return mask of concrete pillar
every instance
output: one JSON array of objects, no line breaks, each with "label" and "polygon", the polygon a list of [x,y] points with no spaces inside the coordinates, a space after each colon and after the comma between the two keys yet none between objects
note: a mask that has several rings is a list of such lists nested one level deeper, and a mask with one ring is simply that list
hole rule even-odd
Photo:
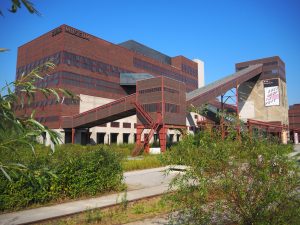
[{"label": "concrete pillar", "polygon": [[205,85],[204,74],[204,62],[199,59],[194,59],[192,60],[198,64],[198,88],[203,87]]},{"label": "concrete pillar", "polygon": [[117,144],[122,144],[123,142],[123,133],[118,133],[117,140]]},{"label": "concrete pillar", "polygon": [[299,138],[298,133],[294,132],[294,144],[299,144]]},{"label": "concrete pillar", "polygon": [[287,130],[282,130],[282,142],[283,144],[287,144]]},{"label": "concrete pillar", "polygon": [[111,144],[110,137],[110,133],[108,131],[105,136],[107,137],[106,140],[107,140],[106,144],[110,145]]},{"label": "concrete pillar", "polygon": [[134,133],[131,132],[129,136],[129,143],[134,143]]}]

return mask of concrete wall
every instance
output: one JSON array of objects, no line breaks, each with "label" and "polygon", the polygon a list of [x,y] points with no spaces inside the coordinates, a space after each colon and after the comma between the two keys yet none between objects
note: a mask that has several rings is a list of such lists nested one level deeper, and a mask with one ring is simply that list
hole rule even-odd
[{"label": "concrete wall", "polygon": [[198,67],[198,88],[203,87],[205,85],[204,72],[204,62],[198,59],[193,59],[193,61],[197,63]]},{"label": "concrete wall", "polygon": [[265,106],[264,95],[264,87],[263,80],[253,79],[238,86],[238,94],[240,117],[243,121],[247,121],[247,119],[253,119],[267,122],[276,121],[281,121],[283,124],[288,125],[288,104],[287,99],[286,82],[279,78],[280,106]]}]

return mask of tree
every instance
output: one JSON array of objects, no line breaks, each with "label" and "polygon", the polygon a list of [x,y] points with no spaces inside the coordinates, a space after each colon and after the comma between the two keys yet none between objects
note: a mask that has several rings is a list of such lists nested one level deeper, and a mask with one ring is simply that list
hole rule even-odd
[{"label": "tree", "polygon": [[[20,9],[22,5],[27,9],[29,13],[34,14],[40,15],[40,12],[35,8],[33,3],[27,0],[11,0],[11,9],[9,11],[13,13],[16,13],[18,9]],[[0,15],[4,16],[3,15],[3,14],[1,10],[0,11]]]}]

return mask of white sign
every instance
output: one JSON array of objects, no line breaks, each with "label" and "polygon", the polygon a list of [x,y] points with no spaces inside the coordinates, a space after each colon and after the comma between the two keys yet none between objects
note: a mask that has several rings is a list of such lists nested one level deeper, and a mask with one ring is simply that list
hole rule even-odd
[{"label": "white sign", "polygon": [[280,105],[279,98],[279,88],[278,86],[274,86],[272,87],[266,87],[265,90],[265,106],[276,106]]},{"label": "white sign", "polygon": [[278,79],[269,79],[271,80],[266,80],[262,81],[264,82],[265,102],[265,106],[276,106],[280,105],[279,87],[279,83]]}]

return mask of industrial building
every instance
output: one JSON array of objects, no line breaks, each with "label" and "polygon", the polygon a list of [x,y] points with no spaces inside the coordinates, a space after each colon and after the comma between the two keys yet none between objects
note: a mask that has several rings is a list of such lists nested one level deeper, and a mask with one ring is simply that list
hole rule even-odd
[{"label": "industrial building", "polygon": [[[204,85],[204,64],[200,59],[190,60],[183,56],[170,57],[132,40],[118,44],[114,44],[66,25],[63,25],[25,44],[18,49],[18,54],[16,78],[29,72],[34,68],[50,60],[56,64],[56,68],[37,85],[43,87],[51,87],[67,89],[80,97],[80,101],[74,101],[64,97],[60,103],[53,99],[45,99],[39,94],[32,103],[22,108],[20,104],[16,108],[18,115],[28,115],[35,109],[38,121],[51,128],[58,130],[62,134],[65,143],[71,142],[70,129],[61,129],[61,117],[78,114],[131,94],[135,92],[135,81],[134,85],[127,83],[121,83],[120,74],[125,78],[133,74],[141,79],[146,76],[151,77],[163,76],[183,82],[188,92]],[[90,129],[89,143],[135,143],[137,117],[133,115],[118,120],[98,125]],[[75,143],[87,144],[86,128],[76,130]],[[181,135],[177,132],[170,130],[169,141],[177,141]],[[187,126],[196,126],[195,118],[191,123]]]},{"label": "industrial building", "polygon": [[[63,97],[60,103],[51,98],[46,100],[39,94],[32,103],[23,107],[16,105],[16,111],[18,115],[28,115],[34,108],[38,120],[47,126],[58,131],[62,134],[64,143],[137,143],[137,151],[142,148],[148,149],[150,141],[158,141],[163,152],[166,148],[166,143],[180,140],[182,130],[188,128],[192,133],[196,128],[198,122],[210,119],[194,113],[187,113],[189,106],[200,106],[208,103],[210,113],[215,114],[219,109],[230,108],[237,112],[238,118],[243,120],[252,129],[265,129],[270,133],[279,135],[285,143],[288,136],[288,109],[286,87],[285,64],[278,56],[245,62],[236,64],[236,73],[204,86],[204,63],[198,59],[190,60],[183,56],[170,57],[135,41],[131,40],[118,44],[111,43],[66,25],[63,25],[25,44],[18,49],[18,55],[16,79],[23,74],[30,72],[33,68],[51,60],[58,66],[41,81],[37,85],[43,87],[63,88],[71,91],[79,96],[81,100],[75,101]],[[226,93],[235,88],[236,105],[226,105]],[[220,102],[216,99],[221,96]]]}]

